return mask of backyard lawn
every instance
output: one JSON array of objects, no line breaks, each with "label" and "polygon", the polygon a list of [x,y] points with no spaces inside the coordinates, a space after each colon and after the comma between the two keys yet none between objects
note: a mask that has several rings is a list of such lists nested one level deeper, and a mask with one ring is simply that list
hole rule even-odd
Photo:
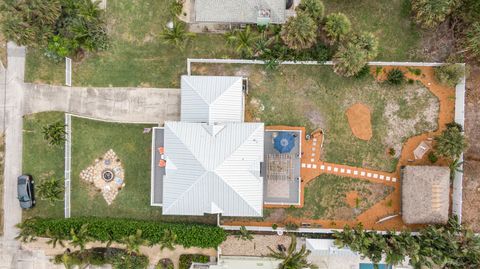
[{"label": "backyard lawn", "polygon": [[[45,141],[42,129],[45,126],[59,121],[64,123],[64,113],[58,112],[48,112],[29,115],[24,117],[23,136],[23,173],[33,175],[36,187],[44,180],[54,177],[61,180],[64,180],[64,145],[52,146]],[[64,201],[58,201],[54,205],[50,205],[47,201],[42,201],[37,196],[37,203],[33,209],[23,210],[23,219],[34,216],[51,217],[64,217]],[[63,192],[62,199],[63,200]]]},{"label": "backyard lawn", "polygon": [[[180,75],[186,73],[186,58],[239,58],[226,46],[224,36],[217,34],[198,34],[187,48],[183,51],[162,43],[159,35],[169,18],[168,5],[172,0],[142,0],[136,1],[119,0],[109,2],[107,6],[107,18],[110,40],[110,49],[95,55],[89,55],[83,60],[74,64],[73,69],[73,84],[85,86],[130,86],[153,87],[178,87]],[[351,20],[355,31],[371,31],[379,37],[380,43],[379,53],[377,60],[414,60],[417,58],[411,52],[416,50],[420,39],[419,35],[410,22],[407,0],[378,1],[370,0],[362,1],[362,5],[346,0],[325,0],[326,13],[340,11],[346,13]],[[29,49],[27,56],[26,81],[56,84],[64,84],[64,62],[55,64],[43,58],[43,51]]]},{"label": "backyard lawn", "polygon": [[[438,98],[419,82],[405,83],[400,86],[393,86],[383,82],[377,82],[371,75],[361,79],[341,77],[335,74],[330,66],[281,66],[277,71],[267,72],[263,66],[253,65],[195,64],[192,68],[194,74],[226,75],[241,75],[249,78],[249,93],[246,104],[247,121],[261,121],[268,125],[306,126],[308,132],[320,128],[326,133],[321,157],[323,161],[390,172],[394,171],[404,142],[408,137],[437,129],[439,106]],[[363,104],[370,108],[373,137],[368,141],[359,139],[353,135],[346,116],[346,110],[353,105],[359,103]]]}]

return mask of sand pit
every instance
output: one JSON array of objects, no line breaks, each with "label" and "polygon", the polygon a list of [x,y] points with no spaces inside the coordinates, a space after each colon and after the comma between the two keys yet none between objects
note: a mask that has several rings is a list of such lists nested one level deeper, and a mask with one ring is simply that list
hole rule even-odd
[{"label": "sand pit", "polygon": [[358,103],[353,105],[347,109],[346,114],[348,122],[353,134],[358,138],[366,141],[370,140],[372,136],[371,115],[369,107],[360,103]]}]

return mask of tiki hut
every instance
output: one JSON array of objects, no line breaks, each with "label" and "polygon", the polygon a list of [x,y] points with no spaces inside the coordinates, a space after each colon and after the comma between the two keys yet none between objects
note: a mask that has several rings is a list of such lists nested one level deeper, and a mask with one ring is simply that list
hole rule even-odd
[{"label": "tiki hut", "polygon": [[430,224],[447,223],[449,215],[449,204],[450,172],[448,167],[430,166],[406,166],[402,172],[402,215],[403,221],[407,224]]}]

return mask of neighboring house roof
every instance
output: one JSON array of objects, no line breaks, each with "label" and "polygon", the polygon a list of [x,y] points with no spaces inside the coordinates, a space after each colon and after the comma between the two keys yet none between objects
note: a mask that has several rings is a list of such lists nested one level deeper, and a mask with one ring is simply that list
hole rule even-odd
[{"label": "neighboring house roof", "polygon": [[263,179],[260,175],[260,163],[263,162],[264,128],[264,123],[228,123],[221,125],[210,125],[203,123],[165,122],[165,154],[167,158],[166,174],[163,183],[163,214],[170,215],[197,215],[221,213],[226,216],[262,216],[263,194]]},{"label": "neighboring house roof", "polygon": [[407,166],[403,169],[402,180],[402,215],[403,221],[407,224],[426,224],[445,223],[448,221],[449,207],[450,171],[448,167],[430,166]]},{"label": "neighboring house roof", "polygon": [[286,19],[285,12],[286,14],[286,0],[195,0],[195,21],[198,22],[237,23],[256,23],[259,16],[259,10],[270,10],[270,23],[284,23]]},{"label": "neighboring house roof", "polygon": [[228,122],[242,122],[244,110],[243,97],[243,81],[242,77],[219,76],[181,76],[181,121],[190,122],[205,122],[209,123]]}]

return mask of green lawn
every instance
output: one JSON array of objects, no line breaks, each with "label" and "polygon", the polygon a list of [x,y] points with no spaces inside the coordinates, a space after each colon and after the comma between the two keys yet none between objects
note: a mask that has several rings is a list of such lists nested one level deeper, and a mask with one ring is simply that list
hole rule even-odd
[{"label": "green lawn", "polygon": [[[153,126],[149,125],[111,123],[72,117],[72,175],[71,216],[98,216],[158,220],[212,222],[213,218],[175,217],[162,216],[160,207],[150,207],[151,151],[151,133],[147,134],[143,133],[144,128]],[[124,179],[126,186],[120,191],[111,205],[106,203],[101,193],[96,191],[95,187],[80,178],[81,171],[94,163],[95,159],[103,156],[109,149],[113,150],[121,161],[125,172]]]},{"label": "green lawn", "polygon": [[[420,83],[409,84],[405,83],[401,86],[392,86],[386,83],[378,83],[370,76],[361,79],[341,77],[335,74],[330,66],[282,66],[277,71],[269,72],[259,65],[202,64],[195,64],[192,69],[194,74],[227,75],[241,75],[249,77],[249,93],[246,103],[246,109],[250,114],[253,121],[261,121],[268,125],[306,126],[308,132],[321,127],[326,133],[323,151],[321,157],[324,161],[387,171],[395,170],[398,158],[387,155],[389,148],[394,148],[397,154],[400,153],[403,143],[408,137],[437,128],[438,107],[438,99]],[[373,136],[368,142],[354,136],[349,126],[345,112],[350,106],[357,103],[367,104],[371,111]]]},{"label": "green lawn", "polygon": [[[48,112],[29,115],[24,117],[23,136],[23,173],[32,175],[37,186],[44,180],[50,177],[54,177],[64,180],[64,148],[63,144],[58,146],[51,146],[45,141],[42,132],[42,127],[58,121],[64,122],[64,113],[58,112]],[[37,197],[37,205],[32,209],[23,211],[23,219],[34,216],[51,217],[64,217],[64,205],[63,201],[56,202],[53,206]]]},{"label": "green lawn", "polygon": [[[107,6],[107,16],[109,35],[111,40],[109,49],[96,55],[90,55],[80,62],[75,63],[73,67],[73,84],[85,86],[115,86],[178,87],[180,75],[186,73],[186,58],[216,58],[235,57],[230,49],[226,47],[223,36],[216,34],[199,34],[185,50],[181,51],[168,45],[162,44],[159,35],[163,27],[169,19],[168,10],[168,3],[173,0],[118,0],[109,2]],[[411,52],[417,49],[420,36],[410,22],[406,0],[379,1],[365,0],[360,3],[346,0],[324,0],[327,13],[339,11],[346,13],[351,20],[355,31],[365,30],[374,32],[380,38],[380,52],[377,60],[416,60]],[[54,84],[64,84],[64,62],[54,64],[44,58],[42,51],[29,49],[27,55],[26,80],[30,82],[38,82]]]}]

